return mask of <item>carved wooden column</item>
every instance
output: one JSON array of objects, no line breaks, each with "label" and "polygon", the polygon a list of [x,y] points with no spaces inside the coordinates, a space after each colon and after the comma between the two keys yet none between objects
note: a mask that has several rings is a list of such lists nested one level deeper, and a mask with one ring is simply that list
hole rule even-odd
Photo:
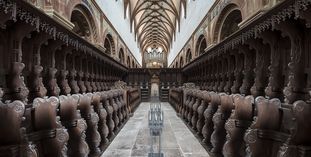
[{"label": "carved wooden column", "polygon": [[99,118],[98,126],[98,130],[100,134],[101,137],[100,148],[102,152],[107,144],[108,144],[109,140],[107,139],[109,131],[107,124],[107,120],[106,119],[108,114],[101,101],[101,93],[98,92],[98,93],[93,94],[92,104],[94,107],[94,111],[98,114]]},{"label": "carved wooden column", "polygon": [[221,66],[218,60],[216,59],[215,58],[214,64],[215,68],[214,73],[214,78],[213,91],[217,92],[217,90],[219,86],[220,80],[220,74],[219,76],[220,72],[221,67],[219,66]]},{"label": "carved wooden column", "polygon": [[254,71],[255,73],[255,78],[253,86],[251,88],[251,94],[255,97],[259,96],[263,96],[265,95],[264,90],[267,86],[268,78],[268,67],[270,64],[270,51],[269,47],[257,39],[253,39],[247,43],[249,44],[249,45],[256,50],[256,66]]},{"label": "carved wooden column", "polygon": [[226,142],[223,148],[223,152],[224,156],[237,157],[245,157],[246,155],[246,145],[244,140],[243,139],[245,133],[247,129],[251,124],[253,120],[255,106],[254,105],[254,97],[250,95],[250,96],[245,97],[237,94],[233,96],[233,97],[235,108],[232,112],[231,116],[230,117],[227,121],[225,125],[225,128],[227,132],[227,135]]},{"label": "carved wooden column", "polygon": [[68,58],[70,57],[69,61],[71,61],[69,65],[71,65],[71,68],[70,68],[68,80],[69,80],[69,85],[71,89],[71,94],[75,94],[79,93],[79,89],[80,90],[77,82],[77,78],[76,63],[76,58],[77,56],[73,53],[69,56],[66,57]]},{"label": "carved wooden column", "polygon": [[289,69],[288,83],[284,90],[285,100],[286,103],[292,103],[297,100],[302,99],[300,100],[305,100],[308,96],[308,94],[306,88],[305,74],[303,68],[304,70],[305,58],[304,60],[305,52],[305,47],[303,42],[304,38],[304,32],[300,29],[297,28],[300,26],[298,26],[296,21],[287,21],[289,22],[284,22],[276,26],[276,28],[282,31],[282,33],[289,37],[291,41],[291,53],[290,55],[291,57],[289,65],[288,63]]},{"label": "carved wooden column", "polygon": [[243,52],[242,54],[238,52],[237,51],[234,55],[235,61],[236,62],[232,64],[235,64],[234,75],[234,82],[232,88],[231,86],[231,91],[234,95],[234,93],[239,93],[239,90],[242,84],[243,80],[243,76],[242,72],[244,67],[244,56]]},{"label": "carved wooden column", "polygon": [[284,48],[282,48],[283,43],[287,43],[280,37],[280,35],[276,32],[269,31],[262,34],[262,37],[265,42],[269,43],[271,51],[270,59],[271,63],[269,67],[270,74],[269,81],[268,85],[265,90],[266,95],[270,98],[278,98],[282,100],[282,93],[284,82],[282,71],[284,59],[282,62],[282,58],[287,56],[286,50],[284,51],[283,52]]},{"label": "carved wooden column", "polygon": [[43,70],[43,68],[41,65],[41,57],[40,53],[42,44],[43,44],[48,40],[49,36],[45,34],[38,34],[33,37],[33,61],[31,71],[28,77],[28,81],[27,85],[29,89],[29,100],[31,103],[33,99],[37,97],[42,97],[46,96],[47,92],[47,89],[44,87],[42,75],[41,74]]},{"label": "carved wooden column", "polygon": [[255,66],[255,53],[249,50],[248,47],[244,46],[241,46],[239,50],[240,51],[244,54],[244,59],[243,78],[243,82],[241,87],[240,88],[240,93],[245,95],[249,95],[251,94],[250,90],[252,85],[253,85],[254,81],[254,72],[253,70]]},{"label": "carved wooden column", "polygon": [[97,59],[95,58],[93,58],[92,63],[92,79],[91,84],[93,92],[95,92],[99,91],[98,81],[97,77],[98,79],[98,73],[97,68],[98,70],[96,63],[97,65]]},{"label": "carved wooden column", "polygon": [[78,57],[78,62],[76,64],[79,68],[78,74],[77,75],[77,79],[78,85],[80,89],[80,93],[85,93],[87,89],[86,90],[85,82],[83,81],[84,77],[84,74],[83,67],[86,66],[83,61],[84,58],[82,56],[85,54],[80,54],[79,59]]},{"label": "carved wooden column", "polygon": [[228,67],[227,63],[228,65],[226,58],[223,56],[221,56],[220,59],[221,69],[219,73],[220,81],[218,88],[219,89],[216,91],[220,92],[224,92],[224,88],[226,84],[226,80],[228,79],[227,76]]},{"label": "carved wooden column", "polygon": [[86,89],[86,92],[92,92],[92,89],[90,79],[91,81],[91,76],[90,72],[91,66],[90,56],[86,55],[86,57],[83,63],[84,68],[83,72],[84,71],[83,81],[85,85]]},{"label": "carved wooden column", "polygon": [[197,110],[198,112],[198,120],[196,126],[197,130],[197,134],[199,137],[203,137],[203,135],[202,130],[205,123],[205,120],[204,113],[206,109],[210,102],[210,98],[211,100],[209,93],[207,91],[203,91],[200,96],[201,96],[201,100],[200,105]]},{"label": "carved wooden column", "polygon": [[227,63],[227,70],[226,75],[227,75],[226,79],[227,77],[225,88],[224,86],[224,91],[227,93],[231,93],[231,87],[233,86],[234,78],[234,70],[236,65],[235,64],[234,56],[233,56],[229,54],[228,53],[226,57]]},{"label": "carved wooden column", "polygon": [[213,116],[214,130],[211,136],[211,142],[213,146],[211,153],[216,156],[222,156],[223,152],[223,146],[225,143],[226,138],[225,123],[230,116],[233,108],[234,108],[233,100],[232,95],[220,94],[217,99],[220,99],[220,105],[217,110],[217,111]]},{"label": "carved wooden column", "polygon": [[207,107],[207,108],[204,112],[205,123],[202,129],[202,133],[204,138],[203,141],[210,149],[212,147],[211,140],[211,136],[214,130],[213,120],[213,116],[217,110],[219,105],[220,105],[220,99],[218,95],[214,92],[209,92],[210,98],[210,102]]},{"label": "carved wooden column", "polygon": [[198,108],[201,104],[202,97],[201,94],[201,90],[197,90],[194,95],[195,97],[195,101],[192,107],[192,116],[190,122],[192,123],[190,123],[192,127],[196,132],[197,130],[197,126],[196,126],[198,119],[198,112],[197,110]]},{"label": "carved wooden column", "polygon": [[75,94],[76,95],[69,96],[65,96],[63,95],[59,97],[59,114],[62,125],[67,129],[69,136],[69,138],[67,146],[68,147],[67,154],[70,157],[84,157],[88,155],[89,153],[89,148],[85,138],[86,137],[85,132],[88,126],[87,125],[86,121],[81,117],[80,110],[78,110],[79,100],[79,95]]},{"label": "carved wooden column", "polygon": [[101,95],[101,101],[103,105],[103,106],[107,112],[107,124],[109,132],[108,134],[108,138],[109,140],[113,138],[115,136],[114,132],[115,124],[113,118],[113,106],[110,105],[109,100],[109,94],[106,92],[102,92]]},{"label": "carved wooden column", "polygon": [[60,87],[60,93],[61,95],[65,95],[70,94],[71,90],[71,89],[68,83],[67,77],[68,73],[67,66],[66,60],[67,62],[67,56],[72,53],[72,48],[70,47],[63,47],[61,52],[60,50],[60,53],[62,54],[59,54],[57,60],[60,62],[58,66],[59,68],[58,75],[58,79],[57,79],[59,87]]},{"label": "carved wooden column", "polygon": [[15,24],[12,28],[9,35],[11,39],[10,40],[9,44],[10,58],[10,68],[6,78],[6,83],[7,87],[5,90],[4,100],[17,100],[26,101],[27,97],[28,97],[29,91],[25,84],[24,79],[23,75],[22,77],[22,72],[25,66],[25,65],[22,61],[22,42],[24,37],[34,29],[33,27],[26,24],[15,23]]},{"label": "carved wooden column", "polygon": [[58,86],[56,76],[57,70],[55,67],[55,51],[60,48],[62,44],[61,41],[48,40],[48,45],[42,48],[41,51],[41,63],[45,64],[43,65],[45,69],[45,78],[44,76],[45,87],[47,88],[47,92],[48,96],[58,96],[60,92],[60,90]]}]

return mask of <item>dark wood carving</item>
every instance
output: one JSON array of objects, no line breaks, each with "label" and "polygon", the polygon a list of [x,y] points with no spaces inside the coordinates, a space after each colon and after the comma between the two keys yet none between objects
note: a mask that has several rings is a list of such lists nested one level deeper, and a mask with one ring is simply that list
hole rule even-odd
[{"label": "dark wood carving", "polygon": [[119,108],[117,104],[115,103],[114,98],[114,93],[111,91],[109,91],[108,94],[108,99],[110,104],[113,108],[113,114],[112,114],[114,123],[115,125],[114,130],[115,134],[119,129],[119,126],[120,120],[118,116],[118,108]]},{"label": "dark wood carving", "polygon": [[46,82],[47,94],[50,96],[58,96],[60,92],[60,88],[58,86],[56,77],[57,69],[55,68],[49,68],[47,73],[46,76]]},{"label": "dark wood carving", "polygon": [[39,65],[34,65],[32,68],[32,70],[28,78],[29,82],[28,84],[29,92],[29,101],[31,101],[37,97],[42,97],[46,96],[47,92],[47,90],[44,86],[41,75],[42,70],[43,72],[43,67]]},{"label": "dark wood carving", "polygon": [[207,91],[203,91],[200,95],[201,99],[200,105],[197,110],[198,112],[198,120],[196,126],[197,130],[197,134],[201,137],[203,137],[203,133],[202,130],[205,123],[205,120],[204,113],[211,100],[211,98],[208,92]]},{"label": "dark wood carving", "polygon": [[76,77],[77,79],[77,71],[75,70],[70,70],[69,75],[69,85],[71,89],[71,93],[74,94],[80,93],[78,92],[80,91],[77,81]]},{"label": "dark wood carving", "polygon": [[29,91],[24,82],[24,78],[22,75],[22,70],[23,70],[25,66],[23,63],[17,62],[12,62],[10,68],[9,73],[7,76],[6,80],[7,84],[7,89],[6,87],[4,99],[7,100],[17,100],[26,101],[27,97],[28,97]]},{"label": "dark wood carving", "polygon": [[71,90],[71,89],[68,83],[67,77],[69,72],[66,70],[60,70],[59,73],[58,78],[58,82],[60,89],[60,94],[65,95],[70,94]]},{"label": "dark wood carving", "polygon": [[277,153],[282,141],[286,141],[287,137],[286,135],[279,132],[280,131],[282,115],[280,111],[281,103],[278,99],[267,100],[262,97],[258,97],[255,101],[256,106],[257,110],[257,114],[255,120],[246,133],[244,139],[247,144],[247,148],[246,151],[248,156],[257,157],[263,157],[261,156],[270,157],[277,156]]},{"label": "dark wood carving", "polygon": [[98,126],[98,130],[100,134],[101,137],[100,148],[103,152],[105,146],[108,144],[109,140],[107,139],[109,132],[109,130],[107,124],[107,119],[106,121],[107,116],[107,112],[105,108],[103,106],[101,99],[101,93],[95,93],[94,95],[93,93],[92,104],[94,107],[95,112],[98,114],[99,118]]},{"label": "dark wood carving", "polygon": [[201,103],[202,98],[202,94],[200,90],[198,90],[194,95],[194,97],[196,97],[195,101],[192,107],[192,116],[190,120],[191,124],[190,124],[195,131],[197,131],[197,127],[198,115],[198,110],[197,110],[199,106]]},{"label": "dark wood carving", "polygon": [[254,109],[255,109],[254,104],[254,100],[253,96],[250,96],[244,97],[240,95],[234,95],[233,98],[234,103],[235,107],[230,117],[227,121],[225,125],[225,128],[227,132],[227,136],[225,146],[224,144],[223,152],[224,156],[233,157],[245,157],[246,155],[245,148],[246,150],[246,145],[243,139],[245,133],[248,128],[251,124],[253,119]]},{"label": "dark wood carving", "polygon": [[62,125],[67,129],[69,136],[69,138],[67,146],[68,147],[67,154],[70,157],[84,157],[88,155],[89,153],[89,149],[88,145],[85,140],[86,134],[85,136],[85,132],[87,128],[87,124],[85,120],[81,118],[80,112],[78,109],[79,95],[74,95],[72,96],[60,96],[59,99],[60,104],[59,109],[59,117],[60,115]]},{"label": "dark wood carving", "polygon": [[91,93],[87,93],[89,94],[80,95],[78,108],[81,112],[81,116],[85,119],[87,124],[86,135],[86,140],[90,149],[90,153],[89,156],[97,156],[101,153],[100,152],[99,146],[101,139],[99,132],[97,131],[99,118],[97,114],[94,110],[94,108],[91,104],[93,95]]},{"label": "dark wood carving", "polygon": [[211,141],[211,136],[214,130],[213,125],[214,127],[213,120],[213,116],[217,110],[219,105],[220,105],[220,100],[219,96],[215,93],[213,92],[209,92],[211,101],[207,108],[204,112],[205,123],[202,130],[203,138],[204,136],[203,142],[209,146],[210,147],[212,146]]},{"label": "dark wood carving", "polygon": [[115,136],[114,132],[115,124],[113,120],[113,115],[114,109],[113,111],[113,106],[110,105],[109,100],[109,96],[111,96],[107,93],[109,92],[102,92],[101,95],[101,101],[104,107],[107,112],[107,125],[109,130],[108,139],[110,139],[114,137]]},{"label": "dark wood carving", "polygon": [[[219,94],[217,98],[217,95],[215,98],[217,99],[214,101],[220,101],[220,105],[217,110],[217,111],[213,116],[214,131],[213,132],[211,136],[211,142],[213,146],[211,153],[215,155],[216,156],[220,156],[224,153],[222,153],[224,142],[225,144],[226,134],[225,127],[225,123],[231,114],[232,110],[234,107],[233,103],[233,99],[232,95],[223,94]],[[213,102],[213,98],[212,96],[212,100]]]},{"label": "dark wood carving", "polygon": [[28,138],[36,144],[38,149],[38,156],[51,157],[59,156],[63,157],[67,156],[67,142],[69,138],[67,131],[61,124],[59,117],[57,117],[57,109],[59,106],[59,102],[58,98],[54,97],[50,97],[49,99],[37,98],[33,100],[32,125],[33,131],[28,134]]},{"label": "dark wood carving", "polygon": [[22,125],[24,118],[25,106],[23,102],[17,100],[10,103],[4,104],[0,101],[0,133],[1,131],[0,138],[0,157],[25,157],[23,156],[32,157],[36,157],[38,156],[37,151],[34,144],[29,143],[26,139],[26,131],[24,127]]}]

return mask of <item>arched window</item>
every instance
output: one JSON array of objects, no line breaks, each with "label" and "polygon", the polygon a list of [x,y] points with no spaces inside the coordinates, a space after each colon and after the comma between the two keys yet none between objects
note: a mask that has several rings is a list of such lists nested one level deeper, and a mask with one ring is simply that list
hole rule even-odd
[{"label": "arched window", "polygon": [[200,35],[197,41],[196,48],[196,56],[203,54],[205,50],[207,47],[206,39],[205,39],[204,35]]},{"label": "arched window", "polygon": [[125,62],[125,61],[124,58],[125,60],[124,56],[124,52],[122,48],[121,48],[119,52],[119,58],[121,63],[124,64]]},{"label": "arched window", "polygon": [[229,13],[229,14],[224,21],[222,26],[221,29],[220,37],[219,38],[221,42],[223,40],[235,32],[239,29],[239,24],[242,20],[242,18],[240,10],[236,9]]},{"label": "arched window", "polygon": [[180,68],[184,67],[183,66],[183,57],[181,57],[180,60]]},{"label": "arched window", "polygon": [[74,25],[74,27],[72,31],[79,35],[81,37],[91,42],[95,41],[94,40],[94,36],[96,35],[95,26],[95,24],[91,14],[88,10],[87,8],[80,4],[76,6],[75,7],[71,14],[71,21]]},{"label": "arched window", "polygon": [[189,48],[186,54],[186,63],[189,63],[191,61],[192,57],[191,50]]},{"label": "arched window", "polygon": [[127,66],[130,67],[130,65],[131,61],[129,55],[127,58]]},{"label": "arched window", "polygon": [[239,29],[239,23],[243,22],[242,21],[242,15],[239,7],[235,4],[229,4],[223,9],[219,16],[215,26],[214,35],[214,43],[216,43],[220,42],[235,32]]},{"label": "arched window", "polygon": [[104,46],[106,49],[106,51],[105,52],[110,55],[113,55],[115,52],[115,46],[113,38],[110,34],[107,34],[104,42]]}]

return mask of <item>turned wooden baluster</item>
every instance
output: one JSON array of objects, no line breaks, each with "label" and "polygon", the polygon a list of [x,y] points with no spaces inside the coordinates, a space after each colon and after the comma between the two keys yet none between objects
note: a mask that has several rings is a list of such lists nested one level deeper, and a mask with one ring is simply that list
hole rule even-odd
[{"label": "turned wooden baluster", "polygon": [[101,141],[101,138],[99,132],[97,131],[99,118],[97,114],[94,110],[94,107],[91,105],[92,101],[93,94],[89,93],[88,94],[80,95],[78,96],[80,96],[78,108],[80,110],[81,114],[81,115],[86,121],[87,125],[86,136],[86,140],[90,149],[90,153],[89,156],[98,156],[101,152],[99,148],[99,145]]},{"label": "turned wooden baluster", "polygon": [[194,130],[197,131],[196,125],[198,120],[198,112],[197,110],[200,104],[201,104],[202,97],[201,95],[202,93],[199,89],[195,94],[196,99],[195,102],[192,107],[192,112],[193,110],[191,120],[191,125]]},{"label": "turned wooden baluster", "polygon": [[32,102],[35,98],[39,97],[43,98],[42,97],[46,96],[47,92],[47,89],[44,87],[42,75],[43,68],[41,65],[41,58],[40,53],[42,44],[46,42],[48,40],[49,36],[45,34],[36,34],[33,40],[33,64],[31,68],[30,74],[28,76],[27,86],[29,89],[29,101]]},{"label": "turned wooden baluster", "polygon": [[118,90],[114,90],[113,93],[113,99],[114,103],[118,106],[118,111],[117,113],[119,120],[120,125],[119,123],[120,127],[123,123],[124,118],[122,112],[122,105],[119,100],[118,98],[119,94],[118,95]]},{"label": "turned wooden baluster", "polygon": [[55,97],[51,97],[47,99],[39,98],[34,99],[33,103],[32,120],[32,125],[33,131],[28,134],[28,138],[35,143],[38,147],[39,152],[39,156],[50,157],[57,157],[55,156],[66,157],[67,155],[67,141],[69,140],[69,136],[67,130],[61,125],[60,118],[57,114],[57,111],[59,107],[59,99]]},{"label": "turned wooden baluster", "polygon": [[114,96],[113,91],[108,91],[108,95],[109,95],[108,99],[110,104],[113,108],[113,120],[115,125],[114,130],[115,134],[119,129],[119,126],[120,120],[118,116],[118,107],[119,109],[118,105],[114,102]]},{"label": "turned wooden baluster", "polygon": [[226,123],[225,126],[227,133],[227,139],[223,149],[224,156],[227,157],[245,157],[246,155],[245,148],[246,150],[246,145],[243,139],[245,133],[248,128],[251,124],[253,119],[255,107],[254,104],[254,98],[255,97],[251,96],[244,97],[240,95],[234,95],[234,102],[235,108],[232,112],[231,116],[230,117]]},{"label": "turned wooden baluster", "polygon": [[120,104],[121,108],[121,112],[123,116],[123,121],[124,123],[127,119],[128,118],[126,110],[126,105],[124,101],[122,101],[122,97],[123,93],[122,90],[118,90],[117,93],[118,97],[117,95],[117,99]]},{"label": "turned wooden baluster", "polygon": [[108,139],[112,139],[115,135],[113,129],[114,131],[115,125],[113,119],[113,107],[110,105],[109,100],[109,94],[106,92],[102,92],[101,95],[101,101],[103,105],[103,106],[107,112],[107,124],[109,132],[108,135]]},{"label": "turned wooden baluster", "polygon": [[213,93],[215,92],[211,92],[209,93],[210,97],[210,102],[207,107],[207,108],[204,112],[205,123],[202,130],[203,138],[204,136],[203,142],[210,148],[212,147],[211,140],[211,136],[214,130],[213,125],[214,125],[212,119],[213,121],[213,116],[217,110],[220,103],[220,99],[218,95],[219,94]]},{"label": "turned wooden baluster", "polygon": [[99,118],[98,126],[98,130],[101,136],[100,149],[103,151],[105,147],[109,142],[109,140],[107,139],[109,131],[107,124],[106,117],[107,119],[107,112],[103,106],[102,102],[101,101],[101,93],[96,93],[94,94],[93,95],[92,104],[94,107],[95,112],[98,114]]},{"label": "turned wooden baluster", "polygon": [[184,119],[185,119],[186,112],[187,108],[187,104],[189,103],[190,99],[190,91],[186,89],[184,91],[184,96],[185,94],[184,99],[181,109],[181,118]]},{"label": "turned wooden baluster", "polygon": [[[307,125],[311,123],[310,119],[309,117],[311,113],[311,110],[310,101],[308,102],[303,101],[299,100],[299,101],[294,102],[290,113],[293,117],[287,116],[290,118],[284,118],[284,111],[283,114],[283,125],[286,125],[285,128],[289,129],[290,133],[290,137],[280,148],[279,153],[278,151],[278,156],[287,157],[307,157],[311,156],[311,148],[310,150],[311,139],[310,135],[311,129],[311,125]],[[286,112],[285,115],[286,117]]]},{"label": "turned wooden baluster", "polygon": [[59,109],[59,113],[61,120],[62,125],[67,129],[69,136],[68,144],[67,145],[68,149],[67,154],[70,157],[84,157],[88,155],[89,153],[89,149],[88,144],[87,144],[85,139],[86,137],[85,132],[87,128],[86,120],[82,119],[82,118],[80,114],[80,110],[78,110],[78,107],[79,95],[74,95],[72,96],[60,96],[59,98],[60,104]]},{"label": "turned wooden baluster", "polygon": [[1,101],[4,93],[1,87],[0,89],[0,103]]},{"label": "turned wooden baluster", "polygon": [[[24,119],[25,105],[23,102],[17,100],[12,102],[8,103],[5,104],[0,101],[0,128],[1,132],[0,137],[0,157],[20,157],[18,156],[25,157],[23,156],[32,157],[37,157],[37,151],[35,147],[35,145],[29,143],[26,138],[25,129],[22,125]],[[1,98],[1,93],[0,94],[0,100]],[[1,92],[1,88],[0,87],[0,92]]]},{"label": "turned wooden baluster", "polygon": [[202,130],[205,123],[204,112],[206,109],[211,100],[209,93],[207,91],[203,91],[200,95],[201,99],[200,105],[197,110],[198,112],[198,120],[196,125],[197,129],[197,133],[199,137],[203,137],[203,135]]},{"label": "turned wooden baluster", "polygon": [[193,115],[193,110],[192,108],[194,104],[196,101],[197,97],[195,96],[197,91],[195,90],[194,89],[192,95],[191,100],[188,104],[187,106],[188,110],[187,114],[186,115],[186,120],[188,123],[188,125],[191,125],[191,119]]},{"label": "turned wooden baluster", "polygon": [[255,120],[248,130],[246,132],[244,139],[247,145],[247,149],[246,150],[247,156],[256,157],[273,157],[277,155],[279,145],[276,143],[275,139],[281,140],[284,136],[278,132],[281,126],[281,117],[282,115],[280,111],[281,103],[279,99],[274,99],[268,100],[263,97],[258,97],[255,99],[255,103],[257,111],[257,116],[254,118]]},{"label": "turned wooden baluster", "polygon": [[217,110],[217,112],[213,115],[214,131],[212,134],[211,138],[211,142],[213,146],[211,153],[215,155],[216,156],[222,156],[223,145],[224,145],[226,137],[225,124],[226,120],[228,119],[231,114],[233,107],[234,109],[233,99],[232,95],[222,94],[224,93],[220,94],[219,95],[218,99],[220,99],[220,105]]}]

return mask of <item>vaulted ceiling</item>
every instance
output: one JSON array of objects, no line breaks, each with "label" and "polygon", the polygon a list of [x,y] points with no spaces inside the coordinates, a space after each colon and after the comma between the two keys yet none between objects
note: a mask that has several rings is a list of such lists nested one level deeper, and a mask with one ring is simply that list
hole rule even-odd
[{"label": "vaulted ceiling", "polygon": [[176,29],[179,28],[180,20],[182,16],[186,17],[187,0],[124,0],[124,14],[130,18],[131,30],[133,30],[136,38],[139,44],[142,51],[146,51],[147,47],[161,47],[165,52],[169,52],[172,43],[175,37]]}]

